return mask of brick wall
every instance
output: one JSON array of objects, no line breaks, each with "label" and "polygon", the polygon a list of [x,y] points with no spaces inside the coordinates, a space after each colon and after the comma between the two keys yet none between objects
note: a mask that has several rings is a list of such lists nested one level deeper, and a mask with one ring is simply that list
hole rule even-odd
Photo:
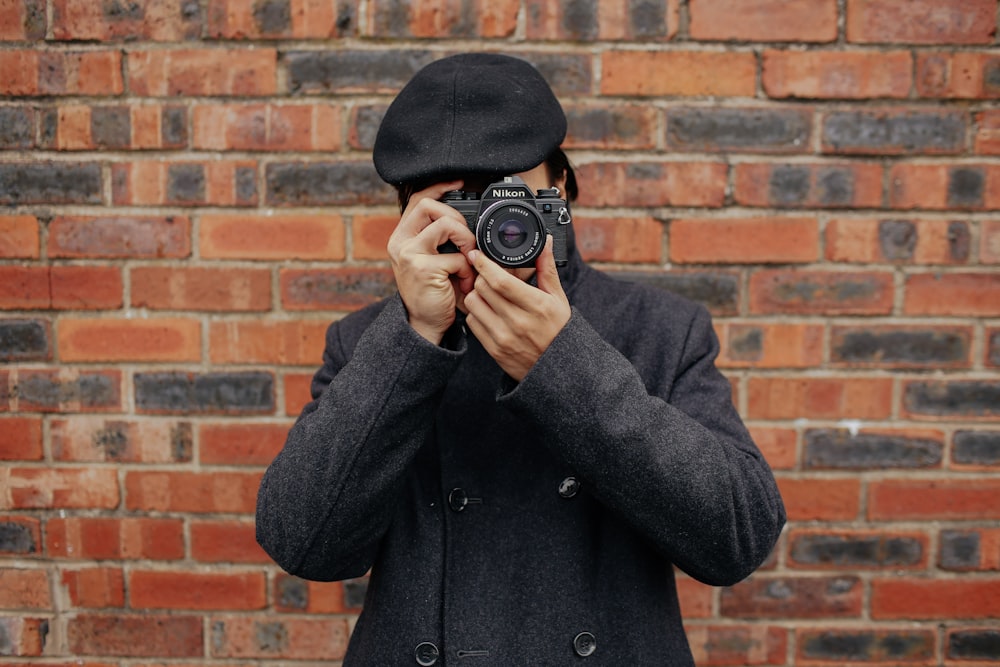
[{"label": "brick wall", "polygon": [[100,666],[314,664],[339,660],[364,593],[364,580],[319,585],[289,577],[274,567],[254,543],[252,517],[258,479],[305,400],[327,321],[392,291],[384,247],[395,218],[392,192],[375,177],[369,154],[377,124],[389,99],[419,66],[453,50],[496,49],[527,57],[549,77],[569,112],[569,150],[583,185],[576,221],[585,257],[613,272],[681,292],[712,309],[738,406],[778,475],[791,520],[770,562],[747,582],[716,590],[682,577],[679,585],[693,647],[700,665],[985,665],[1000,662],[1000,54],[997,0],[266,0],[0,0],[0,665]]}]

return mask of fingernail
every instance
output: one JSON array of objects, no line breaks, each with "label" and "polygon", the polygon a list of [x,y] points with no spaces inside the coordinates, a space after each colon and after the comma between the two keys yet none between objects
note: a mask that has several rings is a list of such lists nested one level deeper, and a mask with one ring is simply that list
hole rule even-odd
[{"label": "fingernail", "polygon": [[479,251],[475,249],[469,251],[468,255],[468,259],[470,263],[475,263],[477,260],[479,255]]}]

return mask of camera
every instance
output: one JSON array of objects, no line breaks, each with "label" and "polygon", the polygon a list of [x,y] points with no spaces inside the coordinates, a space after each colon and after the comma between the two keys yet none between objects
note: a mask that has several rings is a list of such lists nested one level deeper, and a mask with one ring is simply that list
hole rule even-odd
[{"label": "camera", "polygon": [[[531,266],[544,247],[547,233],[552,235],[555,262],[558,267],[567,264],[567,235],[571,218],[566,201],[560,198],[558,188],[539,189],[536,196],[519,176],[509,176],[486,187],[481,197],[477,193],[458,190],[447,192],[441,200],[463,214],[470,231],[475,234],[477,247],[500,265],[513,268]],[[439,252],[458,252],[453,243],[449,242],[438,248]]]}]

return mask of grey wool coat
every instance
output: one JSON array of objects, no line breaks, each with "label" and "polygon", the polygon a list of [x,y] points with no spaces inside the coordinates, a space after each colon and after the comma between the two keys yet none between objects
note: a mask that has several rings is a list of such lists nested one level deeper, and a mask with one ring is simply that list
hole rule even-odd
[{"label": "grey wool coat", "polygon": [[678,608],[673,566],[710,585],[730,585],[748,576],[769,554],[785,521],[784,509],[771,472],[731,404],[731,386],[713,365],[719,347],[704,308],[658,289],[616,280],[588,266],[571,250],[571,262],[559,271],[573,311],[569,322],[520,384],[507,377],[473,337],[456,324],[444,346],[433,346],[412,330],[398,295],[332,323],[328,331],[323,365],[313,378],[312,396],[262,481],[256,512],[259,544],[288,572],[314,581],[353,578],[371,572],[364,609],[352,634],[345,666],[444,665],[479,666],[644,665],[685,666],[693,664]]}]

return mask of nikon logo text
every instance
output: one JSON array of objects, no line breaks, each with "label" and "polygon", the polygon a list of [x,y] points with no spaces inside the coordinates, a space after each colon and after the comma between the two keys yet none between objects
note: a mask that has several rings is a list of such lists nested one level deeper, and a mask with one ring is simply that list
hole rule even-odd
[{"label": "nikon logo text", "polygon": [[524,192],[520,190],[514,189],[505,189],[493,188],[491,195],[493,197],[498,197],[515,198],[524,196]]}]

